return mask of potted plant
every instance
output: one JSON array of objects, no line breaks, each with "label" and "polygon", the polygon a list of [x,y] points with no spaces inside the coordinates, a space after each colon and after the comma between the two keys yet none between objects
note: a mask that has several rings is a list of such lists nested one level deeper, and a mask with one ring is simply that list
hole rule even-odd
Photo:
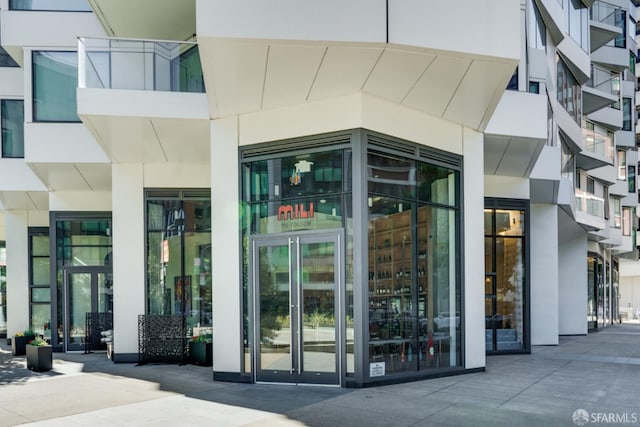
[{"label": "potted plant", "polygon": [[22,332],[19,332],[15,334],[12,340],[12,355],[17,356],[25,355],[25,347],[29,341],[35,340],[35,332],[29,328]]},{"label": "potted plant", "polygon": [[193,336],[189,343],[189,352],[191,363],[202,366],[212,366],[212,335],[208,334],[202,334],[204,335]]},{"label": "potted plant", "polygon": [[40,372],[52,370],[52,347],[43,339],[39,337],[36,337],[26,345],[26,349],[27,369]]}]

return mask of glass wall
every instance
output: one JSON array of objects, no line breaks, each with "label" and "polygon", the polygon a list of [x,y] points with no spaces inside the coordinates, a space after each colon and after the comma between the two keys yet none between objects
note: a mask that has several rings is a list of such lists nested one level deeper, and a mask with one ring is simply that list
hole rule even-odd
[{"label": "glass wall", "polygon": [[24,102],[21,100],[0,100],[0,118],[2,149],[2,158],[24,158]]},{"label": "glass wall", "polygon": [[587,284],[588,290],[587,320],[588,324],[588,330],[596,330],[598,327],[598,318],[603,314],[603,300],[602,296],[604,285],[604,262],[602,257],[595,253],[589,252],[587,257],[588,275],[588,280]]},{"label": "glass wall", "polygon": [[[506,203],[498,199],[487,199],[484,215],[485,243],[485,322],[486,334],[485,339],[487,352],[524,351],[529,349],[526,324],[527,314],[527,254],[526,245],[527,211],[525,202],[510,201]],[[521,209],[503,208],[509,205],[513,206],[522,205]]]},{"label": "glass wall", "polygon": [[[53,212],[51,214],[49,235],[54,239],[55,251],[49,255],[53,258],[50,265],[56,269],[51,276],[53,283],[57,283],[52,290],[52,301],[57,301],[51,308],[51,323],[55,322],[56,332],[52,332],[51,340],[54,345],[62,345],[66,338],[78,340],[83,336],[85,323],[84,312],[73,323],[69,317],[69,303],[66,286],[72,286],[67,277],[69,271],[80,269],[90,269],[94,267],[104,267],[110,272],[112,265],[112,230],[110,213],[93,212],[89,214]],[[95,297],[89,287],[87,292],[82,294],[83,302],[82,307],[92,307],[92,302]],[[39,248],[44,244],[44,240],[36,240]],[[42,271],[34,270],[34,279],[36,272],[40,278]],[[39,249],[37,253],[44,253],[44,249]],[[41,294],[42,290],[34,291]],[[65,333],[71,334],[65,338]]]},{"label": "glass wall", "polygon": [[584,51],[589,52],[589,9],[578,0],[569,0],[567,15],[567,21],[569,33],[571,37]]},{"label": "glass wall", "polygon": [[30,323],[31,328],[38,334],[44,336],[48,341],[51,337],[51,308],[50,263],[49,232],[48,228],[29,228],[29,249],[30,257],[29,261]]},{"label": "glass wall", "polygon": [[76,52],[54,51],[34,51],[32,55],[33,91],[33,121],[54,122],[79,122],[77,111],[76,89],[78,85],[78,64]]},{"label": "glass wall", "polygon": [[581,124],[582,113],[581,110],[582,106],[581,87],[562,59],[558,56],[557,61],[557,100],[575,121],[579,124]]},{"label": "glass wall", "polygon": [[211,213],[210,190],[146,190],[146,214],[147,288],[147,314],[171,315],[180,314],[186,316],[187,327],[212,327]]},{"label": "glass wall", "polygon": [[370,149],[368,153],[368,192],[369,318],[368,329],[370,377],[390,375],[402,372],[429,370],[460,366],[461,314],[460,284],[458,278],[459,172],[449,168]]},{"label": "glass wall", "polygon": [[[252,160],[244,163],[242,169],[242,183],[244,208],[242,220],[243,246],[243,279],[244,351],[245,357],[244,372],[251,373],[250,354],[251,346],[250,323],[248,255],[250,235],[259,235],[314,230],[347,228],[347,255],[353,252],[352,226],[351,199],[351,150],[336,149],[322,152],[307,152],[294,155],[275,155],[268,158]],[[344,322],[346,326],[347,372],[353,374],[354,368],[353,341],[354,337],[353,288],[353,278],[352,257],[347,256],[345,278],[346,283],[345,302],[346,315]],[[324,322],[324,327],[335,327],[335,318],[329,322]]]}]

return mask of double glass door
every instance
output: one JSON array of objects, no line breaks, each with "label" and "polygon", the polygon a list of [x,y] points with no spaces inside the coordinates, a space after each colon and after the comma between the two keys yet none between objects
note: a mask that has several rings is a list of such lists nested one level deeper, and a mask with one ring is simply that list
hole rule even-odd
[{"label": "double glass door", "polygon": [[85,349],[86,323],[86,312],[113,312],[113,286],[111,269],[103,267],[68,267],[65,271],[65,289],[64,332],[64,343],[65,351],[81,351]]},{"label": "double glass door", "polygon": [[255,381],[295,383],[328,384],[340,385],[341,325],[340,296],[342,287],[341,260],[341,234],[337,231],[328,233],[294,234],[271,236],[259,236],[252,239],[252,267],[254,322],[254,363]]}]

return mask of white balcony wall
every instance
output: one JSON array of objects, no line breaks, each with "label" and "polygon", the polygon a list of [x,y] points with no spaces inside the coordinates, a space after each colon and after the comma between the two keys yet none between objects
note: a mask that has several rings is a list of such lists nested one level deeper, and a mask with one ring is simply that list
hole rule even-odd
[{"label": "white balcony wall", "polygon": [[591,55],[591,61],[607,65],[611,68],[621,71],[629,67],[629,50],[624,48],[619,48],[612,46],[605,45],[595,51]]},{"label": "white balcony wall", "polygon": [[4,9],[0,12],[0,38],[4,47],[13,52],[16,48],[45,46],[49,48],[65,48],[76,49],[78,35],[98,37],[105,37],[106,33],[98,20],[93,13],[81,12],[56,12],[30,11],[15,11]]},{"label": "white balcony wall", "polygon": [[196,27],[198,37],[289,40],[313,40],[385,43],[386,39],[386,0],[352,0],[347,2],[339,0],[328,0],[320,2],[312,0],[278,0],[274,2],[266,2],[259,0],[196,0]]},{"label": "white balcony wall", "polygon": [[488,197],[505,198],[528,199],[530,198],[529,180],[527,178],[492,175],[485,175],[484,180],[485,196]]},{"label": "white balcony wall", "polygon": [[451,1],[429,0],[389,0],[389,42],[393,43],[425,47],[448,51],[465,52],[472,54],[520,59],[521,54],[520,3],[512,0],[467,0]]},{"label": "white balcony wall", "polygon": [[94,139],[86,127],[79,123],[68,124],[64,123],[25,123],[25,161],[32,163],[110,163],[109,159]]},{"label": "white balcony wall", "polygon": [[530,175],[530,179],[549,180],[553,180],[555,181],[560,179],[561,162],[561,149],[558,145],[554,147],[545,145],[542,150],[534,167]]},{"label": "white balcony wall", "polygon": [[485,134],[504,135],[508,135],[513,137],[526,138],[538,141],[531,141],[533,146],[539,141],[547,141],[547,97],[543,95],[525,92],[506,90],[502,96],[485,130]]},{"label": "white balcony wall", "polygon": [[587,118],[590,120],[597,122],[606,126],[614,129],[618,129],[622,128],[622,114],[621,110],[609,107],[605,107],[588,115]]},{"label": "white balcony wall", "polygon": [[5,68],[0,68],[0,98],[20,98],[23,96],[24,76],[24,69],[17,67],[9,67]]}]

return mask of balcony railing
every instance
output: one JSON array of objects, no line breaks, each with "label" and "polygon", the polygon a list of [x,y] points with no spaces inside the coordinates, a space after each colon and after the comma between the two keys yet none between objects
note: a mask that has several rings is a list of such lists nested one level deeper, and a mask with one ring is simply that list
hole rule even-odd
[{"label": "balcony railing", "polygon": [[600,218],[604,218],[604,199],[593,194],[584,191],[579,189],[575,189],[576,199],[576,207],[577,211],[583,212],[596,217]]},{"label": "balcony railing", "polygon": [[621,7],[614,5],[599,0],[596,0],[593,4],[590,11],[590,20],[613,26],[617,26],[618,22],[616,20],[616,14],[619,15]]},{"label": "balcony railing", "polygon": [[586,82],[586,86],[590,87],[603,92],[619,97],[620,95],[620,73],[609,70],[594,64],[591,65],[591,78]]},{"label": "balcony railing", "polygon": [[605,158],[611,163],[613,164],[614,156],[614,140],[613,133],[598,125],[583,118],[583,124],[582,129],[584,145],[585,150]]},{"label": "balcony railing", "polygon": [[98,38],[80,38],[78,47],[79,69],[79,88],[101,88],[201,93],[205,91],[202,71],[197,44],[188,42],[157,41],[130,39]]}]

